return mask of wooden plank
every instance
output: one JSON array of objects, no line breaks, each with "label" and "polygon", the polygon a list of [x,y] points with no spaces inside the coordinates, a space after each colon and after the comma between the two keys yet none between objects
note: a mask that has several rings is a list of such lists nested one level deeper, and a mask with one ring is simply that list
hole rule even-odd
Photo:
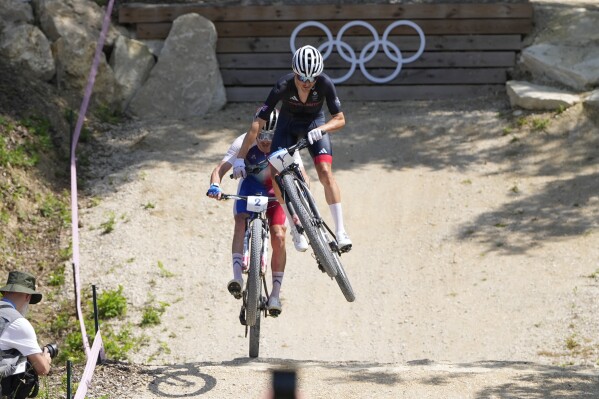
[{"label": "wooden plank", "polygon": [[[396,78],[384,85],[399,84],[403,85],[416,84],[498,84],[506,82],[507,68],[438,68],[434,69],[403,69]],[[290,72],[289,69],[267,70],[259,71],[253,70],[221,69],[221,73],[225,86],[265,86],[272,85],[282,76]],[[337,86],[360,85],[368,85],[372,84],[360,71],[356,71],[349,79]],[[368,70],[371,75],[381,77],[390,75],[394,70],[390,69],[377,69]],[[344,71],[333,71],[336,75],[341,76]]]},{"label": "wooden plank", "polygon": [[[430,36],[426,38],[425,51],[469,50],[467,51],[484,50],[492,51],[501,50],[520,50],[522,46],[522,40],[520,35],[447,35],[445,36]],[[217,41],[217,53],[241,53],[245,52],[256,53],[265,53],[290,52],[290,43],[287,37],[266,38],[254,37],[246,37],[242,38],[222,38]],[[416,51],[420,44],[420,39],[415,36],[389,36],[388,40],[397,45],[402,51]],[[373,38],[351,36],[343,41],[349,45],[356,51],[363,49]],[[300,38],[296,42],[297,47],[309,44],[317,47],[326,41],[326,37],[309,36]]]},{"label": "wooden plank", "polygon": [[[338,87],[338,93],[342,102],[353,101],[390,101],[413,100],[448,99],[459,97],[467,97],[472,98],[484,96],[491,94],[505,93],[505,85],[416,85],[412,86],[356,86]],[[226,87],[227,102],[263,102],[270,91],[270,87],[237,87]]]},{"label": "wooden plank", "polygon": [[243,6],[207,6],[200,4],[158,4],[154,5],[144,4],[124,4],[119,7],[119,23],[171,22],[179,16],[191,12],[197,13],[212,21],[257,21],[274,20],[278,21],[295,20],[348,20],[359,19],[364,20],[395,19],[442,19],[487,18],[532,18],[533,8],[531,4],[527,2],[522,3],[460,4],[379,4],[303,5]]},{"label": "wooden plank", "polygon": [[[532,20],[526,19],[507,19],[471,20],[412,20],[422,29],[426,36],[433,35],[457,35],[470,34],[474,35],[517,34],[528,34],[532,29]],[[298,25],[299,21],[279,22],[262,22],[215,22],[219,39],[229,37],[290,37],[292,32]],[[136,25],[137,39],[163,39],[167,37],[170,30],[171,23],[141,23]],[[370,32],[366,28],[358,27],[347,29],[345,36],[369,36]],[[410,27],[400,26],[393,30],[394,35],[417,35],[416,31]],[[298,36],[307,36],[324,35],[321,30],[313,27],[309,27],[302,30]],[[389,23],[385,21],[371,21],[371,25],[382,35]],[[329,21],[326,25],[332,32],[337,33],[346,21]]]},{"label": "wooden plank", "polygon": [[[404,67],[414,68],[445,67],[512,67],[515,63],[515,52],[507,51],[490,52],[480,51],[473,52],[437,52],[423,53],[420,58],[409,64],[404,64]],[[262,54],[242,53],[244,54],[217,54],[220,69],[255,69],[264,70],[266,67],[276,69],[290,68],[291,58],[291,53],[278,53],[266,55]],[[349,63],[332,53],[325,61],[325,73],[330,69],[349,69]],[[370,68],[385,67],[394,68],[396,64],[383,53],[379,53],[366,66]]]}]

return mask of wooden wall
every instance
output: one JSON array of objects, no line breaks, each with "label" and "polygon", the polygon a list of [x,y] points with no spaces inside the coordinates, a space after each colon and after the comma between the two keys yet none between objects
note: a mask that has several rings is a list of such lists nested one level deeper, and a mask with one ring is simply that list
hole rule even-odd
[{"label": "wooden wall", "polygon": [[[218,33],[217,54],[229,101],[263,101],[278,77],[291,71],[290,35],[299,24],[306,21],[318,21],[328,27],[334,38],[346,23],[356,20],[366,21],[376,29],[380,38],[388,26],[397,20],[407,20],[419,25],[425,37],[424,52],[412,62],[403,64],[397,77],[387,83],[375,83],[366,78],[357,63],[355,72],[345,81],[336,85],[342,100],[386,100],[451,98],[457,96],[474,96],[494,91],[503,91],[508,71],[515,66],[516,57],[521,48],[523,36],[532,30],[532,6],[528,3],[449,4],[396,4],[261,6],[225,6],[219,7],[189,4],[151,5],[130,3],[122,5],[119,10],[119,23],[134,25],[137,39],[166,39],[172,22],[180,15],[192,12],[197,13],[214,22]],[[403,61],[413,55],[419,48],[421,41],[416,31],[408,26],[398,26],[391,31],[388,40],[400,49]],[[378,52],[365,66],[368,73],[376,77],[388,77],[398,65],[384,53],[381,45]],[[347,28],[342,40],[353,48],[357,56],[374,38],[366,27]],[[330,77],[338,78],[346,74],[351,64],[341,58],[336,48],[325,62],[325,71]],[[317,47],[327,40],[323,31],[315,27],[308,27],[300,31],[296,39],[296,48],[307,43]]]}]

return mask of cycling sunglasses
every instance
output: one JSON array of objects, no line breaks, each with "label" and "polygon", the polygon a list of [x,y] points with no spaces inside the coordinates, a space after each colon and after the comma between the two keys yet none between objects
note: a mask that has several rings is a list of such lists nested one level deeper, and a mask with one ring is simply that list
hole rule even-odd
[{"label": "cycling sunglasses", "polygon": [[316,79],[316,77],[307,77],[297,74],[296,75],[296,76],[301,82],[306,83],[313,83]]},{"label": "cycling sunglasses", "polygon": [[274,132],[267,132],[263,131],[259,133],[258,138],[259,141],[272,141],[272,140],[274,136]]}]

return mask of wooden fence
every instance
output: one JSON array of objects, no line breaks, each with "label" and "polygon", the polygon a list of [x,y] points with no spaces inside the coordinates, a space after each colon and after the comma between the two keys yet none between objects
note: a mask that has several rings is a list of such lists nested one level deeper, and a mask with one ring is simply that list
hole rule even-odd
[{"label": "wooden fence", "polygon": [[[263,101],[276,79],[291,70],[290,37],[299,24],[308,21],[318,21],[330,30],[334,40],[340,30],[344,30],[340,42],[325,61],[325,73],[336,79],[346,76],[348,80],[336,84],[340,97],[345,100],[390,100],[447,98],[479,95],[495,91],[503,91],[508,71],[515,66],[516,56],[521,49],[523,37],[532,30],[533,9],[530,3],[446,4],[394,4],[263,6],[225,6],[219,7],[190,4],[152,5],[131,3],[122,5],[119,10],[119,23],[135,25],[137,39],[166,39],[173,20],[186,13],[197,13],[214,22],[218,34],[217,55],[229,102]],[[329,40],[321,28],[309,25],[297,33],[295,47],[310,43],[317,47]],[[384,51],[384,42],[375,48],[373,33],[365,25],[347,28],[346,24],[357,20],[369,23],[382,41],[386,29],[397,20],[410,21],[418,27],[402,25],[393,28],[386,39],[388,54]],[[380,79],[391,76],[398,67],[398,60],[401,68],[396,77],[384,83],[374,83],[367,75]],[[352,64],[339,55],[340,48],[346,59],[353,60],[348,46],[354,50],[354,73],[347,77]],[[411,62],[405,62],[415,57],[422,43],[417,27],[424,33],[424,51]],[[360,54],[368,61],[360,65]],[[393,43],[400,52],[400,57],[393,48]]]}]

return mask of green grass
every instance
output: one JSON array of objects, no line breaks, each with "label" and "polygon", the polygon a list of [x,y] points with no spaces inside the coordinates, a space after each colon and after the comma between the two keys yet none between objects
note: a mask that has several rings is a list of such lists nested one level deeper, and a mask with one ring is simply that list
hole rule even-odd
[{"label": "green grass", "polygon": [[142,319],[140,325],[141,327],[145,327],[157,325],[161,324],[161,315],[165,312],[167,307],[170,306],[168,303],[163,302],[159,302],[158,306],[150,305],[146,306],[143,310]]},{"label": "green grass", "polygon": [[157,264],[160,271],[160,276],[163,277],[168,278],[173,277],[176,275],[174,273],[166,269],[166,268],[162,262],[158,260]]},{"label": "green grass", "polygon": [[102,229],[102,233],[103,235],[111,233],[114,229],[116,224],[116,216],[114,212],[110,212],[108,216],[108,220],[100,224],[100,226]]}]

